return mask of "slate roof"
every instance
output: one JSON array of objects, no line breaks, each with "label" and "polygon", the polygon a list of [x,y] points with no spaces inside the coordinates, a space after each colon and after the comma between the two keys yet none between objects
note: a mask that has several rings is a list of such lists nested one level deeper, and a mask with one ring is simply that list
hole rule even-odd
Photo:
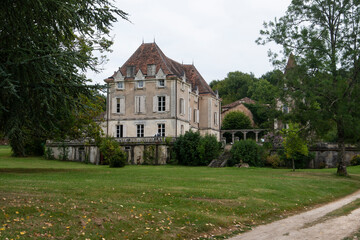
[{"label": "slate roof", "polygon": [[[181,79],[185,73],[186,81],[192,84],[192,89],[194,92],[197,86],[200,94],[209,94],[216,95],[201,75],[197,70],[194,65],[187,65],[181,64],[167,57],[161,50],[156,43],[143,43],[122,66],[120,69],[121,74],[126,77],[127,66],[135,66],[135,75],[140,68],[142,74],[147,75],[147,65],[152,64],[156,64],[156,73],[161,69],[167,77],[175,76]],[[154,77],[150,76],[146,78]]]}]

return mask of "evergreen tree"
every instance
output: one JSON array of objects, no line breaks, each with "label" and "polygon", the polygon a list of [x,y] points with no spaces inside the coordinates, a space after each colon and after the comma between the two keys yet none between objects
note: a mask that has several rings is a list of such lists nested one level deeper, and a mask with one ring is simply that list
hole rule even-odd
[{"label": "evergreen tree", "polygon": [[70,118],[80,102],[80,96],[90,97],[92,93],[91,89],[86,85],[87,80],[84,74],[85,71],[90,69],[96,71],[98,65],[101,60],[93,55],[94,51],[108,51],[112,43],[109,37],[109,31],[113,22],[117,22],[117,16],[127,20],[127,14],[117,8],[108,0],[66,0],[62,1],[52,0],[39,1],[35,0],[2,0],[0,11],[0,129],[9,139],[14,155],[19,156],[26,155],[25,144],[35,138],[46,138],[51,137],[66,119]]}]

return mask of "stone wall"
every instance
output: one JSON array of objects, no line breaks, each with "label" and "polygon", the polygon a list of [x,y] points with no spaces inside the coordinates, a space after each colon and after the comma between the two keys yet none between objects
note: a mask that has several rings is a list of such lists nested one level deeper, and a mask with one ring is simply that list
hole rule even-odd
[{"label": "stone wall", "polygon": [[[101,163],[101,155],[99,150],[97,146],[93,145],[86,145],[82,142],[75,141],[55,142],[47,141],[46,146],[46,151],[50,153],[54,159],[61,160],[73,161],[82,162],[88,162],[96,165]],[[164,143],[119,143],[120,145],[127,154],[128,158],[128,164],[133,165],[140,165],[144,164],[149,165],[162,165],[166,164],[170,156],[169,146]]]},{"label": "stone wall", "polygon": [[[310,152],[316,153],[315,154],[315,158],[314,160],[310,162],[309,167],[312,168],[330,167],[329,168],[337,167],[337,164],[338,148],[337,144],[329,143],[319,143],[315,146],[310,148]],[[354,146],[350,145],[346,145],[345,160],[346,165],[350,165],[350,161],[352,157],[358,154],[360,154],[360,150]]]},{"label": "stone wall", "polygon": [[93,145],[85,145],[84,142],[76,141],[55,142],[47,141],[46,146],[46,152],[52,156],[52,158],[59,160],[64,160],[82,162],[88,162],[94,164],[100,164],[100,152],[97,146]]}]

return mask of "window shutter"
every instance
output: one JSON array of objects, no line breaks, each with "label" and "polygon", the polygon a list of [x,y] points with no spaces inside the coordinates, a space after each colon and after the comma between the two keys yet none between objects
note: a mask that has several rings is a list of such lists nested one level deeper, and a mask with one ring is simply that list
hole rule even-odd
[{"label": "window shutter", "polygon": [[158,98],[159,97],[155,96],[153,98],[153,112],[157,112],[158,106]]},{"label": "window shutter", "polygon": [[124,137],[128,136],[126,134],[126,125],[123,125],[123,137]]},{"label": "window shutter", "polygon": [[196,122],[199,123],[199,110],[196,110]]},{"label": "window shutter", "polygon": [[188,117],[190,123],[191,120],[191,116],[192,110],[190,106],[189,108],[189,116]]},{"label": "window shutter", "polygon": [[113,98],[112,101],[112,113],[116,113],[117,98]]},{"label": "window shutter", "polygon": [[142,113],[146,113],[145,102],[146,98],[145,100],[145,96],[140,96],[140,112]]},{"label": "window shutter", "polygon": [[125,114],[125,98],[121,98],[120,101],[120,112],[121,114]]},{"label": "window shutter", "polygon": [[135,96],[135,113],[139,113],[140,109],[139,108],[139,99],[140,101],[139,96]]},{"label": "window shutter", "polygon": [[170,96],[167,95],[165,98],[165,111],[168,111],[166,112],[170,111]]}]

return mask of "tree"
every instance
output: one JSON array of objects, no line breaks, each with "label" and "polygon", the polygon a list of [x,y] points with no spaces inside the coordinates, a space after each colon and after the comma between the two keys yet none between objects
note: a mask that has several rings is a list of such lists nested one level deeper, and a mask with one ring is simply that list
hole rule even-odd
[{"label": "tree", "polygon": [[250,85],[248,90],[248,94],[251,98],[252,99],[264,104],[270,104],[275,105],[275,100],[277,99],[278,95],[278,88],[266,80],[264,79],[258,79],[260,80],[254,82]]},{"label": "tree", "polygon": [[291,159],[292,163],[292,168],[294,172],[295,170],[295,157],[299,154],[306,156],[308,156],[309,151],[308,150],[306,142],[303,137],[302,137],[300,132],[301,130],[298,125],[289,123],[289,129],[283,129],[281,132],[284,138],[283,143],[284,150],[285,152],[286,158]]},{"label": "tree", "polygon": [[257,80],[253,74],[249,74],[240,72],[238,71],[234,71],[236,72],[229,72],[227,76],[224,80],[211,82],[210,85],[213,90],[218,90],[219,94],[223,100],[222,103],[224,104],[228,104],[235,101],[248,96],[248,92],[249,86],[253,83],[251,82],[257,81]]},{"label": "tree", "polygon": [[252,128],[251,123],[251,122],[248,116],[247,116],[243,113],[239,111],[234,111],[225,115],[224,119],[222,123],[222,128],[223,130],[240,129],[248,129]]},{"label": "tree", "polygon": [[347,175],[346,165],[344,161],[345,147],[345,142],[356,142],[360,140],[360,82],[360,62],[359,58],[360,48],[360,2],[356,0],[304,0],[293,0],[284,16],[274,22],[264,23],[264,29],[260,33],[264,36],[258,39],[258,43],[262,44],[274,42],[283,46],[284,61],[279,61],[276,54],[272,54],[273,64],[285,63],[285,59],[292,52],[297,64],[286,70],[285,88],[283,101],[290,100],[292,110],[291,113],[295,120],[304,125],[308,125],[309,129],[314,131],[320,136],[325,134],[335,126],[339,149],[337,174],[342,175]]},{"label": "tree", "polygon": [[80,96],[88,97],[92,95],[91,87],[85,85],[88,81],[83,73],[89,69],[97,71],[97,66],[103,59],[94,56],[94,51],[107,52],[112,43],[109,37],[109,32],[113,22],[117,21],[117,16],[127,20],[127,14],[117,8],[108,0],[75,0],[59,1],[55,0],[39,1],[34,0],[22,1],[4,0],[0,12],[0,129],[9,139],[13,154],[17,156],[27,155],[25,147],[26,143],[35,138],[48,138],[61,127],[60,123],[71,117],[80,102]]}]

